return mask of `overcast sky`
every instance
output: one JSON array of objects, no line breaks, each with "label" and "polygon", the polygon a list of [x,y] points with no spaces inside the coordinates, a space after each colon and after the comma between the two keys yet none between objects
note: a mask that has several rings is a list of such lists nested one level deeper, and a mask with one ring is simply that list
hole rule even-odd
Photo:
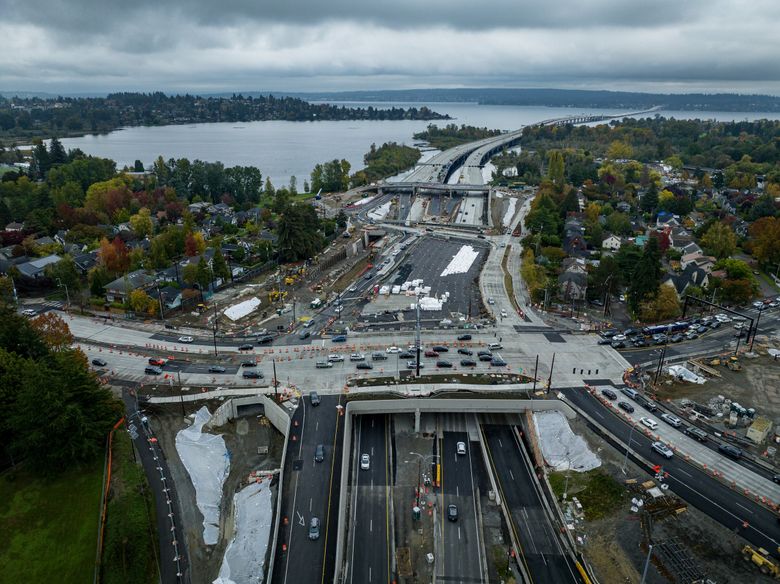
[{"label": "overcast sky", "polygon": [[560,87],[669,92],[692,91],[730,91],[780,94],[780,1],[771,0],[367,0],[0,0],[0,90],[68,92],[130,90],[193,91],[275,90],[304,91],[431,87]]}]

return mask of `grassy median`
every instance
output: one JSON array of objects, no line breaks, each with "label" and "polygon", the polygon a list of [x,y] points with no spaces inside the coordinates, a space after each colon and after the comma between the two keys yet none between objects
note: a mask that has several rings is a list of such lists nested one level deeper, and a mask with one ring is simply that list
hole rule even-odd
[{"label": "grassy median", "polygon": [[81,584],[93,581],[103,469],[103,463],[101,459],[88,467],[72,470],[43,478],[23,468],[5,473],[0,477],[0,549],[0,579],[4,582],[49,582]]},{"label": "grassy median", "polygon": [[566,481],[566,472],[553,472],[549,474],[549,482],[556,496],[560,501],[566,487],[569,501],[575,495],[582,505],[586,520],[596,520],[610,515],[620,508],[627,497],[627,491],[621,484],[600,468],[584,473],[570,471],[567,486]]}]

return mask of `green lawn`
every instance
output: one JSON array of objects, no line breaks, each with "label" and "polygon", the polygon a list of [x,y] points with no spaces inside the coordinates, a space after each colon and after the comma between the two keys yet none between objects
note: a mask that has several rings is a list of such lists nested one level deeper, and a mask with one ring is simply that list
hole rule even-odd
[{"label": "green lawn", "polygon": [[595,469],[586,473],[570,472],[567,485],[566,472],[551,472],[548,477],[551,487],[560,501],[565,488],[569,499],[575,495],[582,504],[586,520],[593,520],[608,516],[620,509],[627,496],[625,487],[601,469]]},{"label": "green lawn", "polygon": [[93,580],[103,466],[101,459],[88,468],[70,470],[48,478],[41,478],[25,469],[0,475],[0,549],[0,579],[4,582],[49,582],[83,584]]}]

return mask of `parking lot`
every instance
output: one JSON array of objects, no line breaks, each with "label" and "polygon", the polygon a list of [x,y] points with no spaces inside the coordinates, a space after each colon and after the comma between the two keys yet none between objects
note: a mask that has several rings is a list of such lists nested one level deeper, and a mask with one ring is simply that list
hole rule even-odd
[{"label": "parking lot", "polygon": [[[487,256],[487,246],[453,239],[448,240],[432,237],[425,237],[413,246],[404,260],[381,283],[387,286],[400,286],[409,281],[421,279],[424,287],[430,287],[429,296],[440,298],[447,293],[450,295],[440,311],[424,311],[423,318],[428,319],[435,318],[439,319],[450,318],[454,315],[477,316],[481,305],[477,280],[483,264]],[[478,254],[465,273],[454,273],[447,275],[441,275],[464,245],[471,245]],[[366,310],[374,312],[381,312],[386,309],[395,310],[402,306],[408,306],[415,302],[413,298],[401,294],[377,297]]]}]

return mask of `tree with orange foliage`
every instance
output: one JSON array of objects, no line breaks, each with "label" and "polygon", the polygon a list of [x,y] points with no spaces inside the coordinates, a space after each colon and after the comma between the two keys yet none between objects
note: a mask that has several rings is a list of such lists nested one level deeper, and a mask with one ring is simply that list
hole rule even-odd
[{"label": "tree with orange foliage", "polygon": [[193,257],[202,254],[205,250],[206,245],[203,236],[200,232],[191,232],[187,234],[185,241],[185,254],[189,257]]},{"label": "tree with orange foliage", "polygon": [[105,268],[111,273],[115,275],[124,273],[129,269],[130,263],[129,250],[121,238],[117,236],[111,243],[107,238],[103,238],[100,243],[100,249],[98,253],[100,261]]},{"label": "tree with orange foliage", "polygon": [[67,324],[62,318],[52,312],[39,315],[31,321],[31,325],[39,334],[47,346],[53,351],[61,351],[69,348],[74,343],[74,338]]}]

